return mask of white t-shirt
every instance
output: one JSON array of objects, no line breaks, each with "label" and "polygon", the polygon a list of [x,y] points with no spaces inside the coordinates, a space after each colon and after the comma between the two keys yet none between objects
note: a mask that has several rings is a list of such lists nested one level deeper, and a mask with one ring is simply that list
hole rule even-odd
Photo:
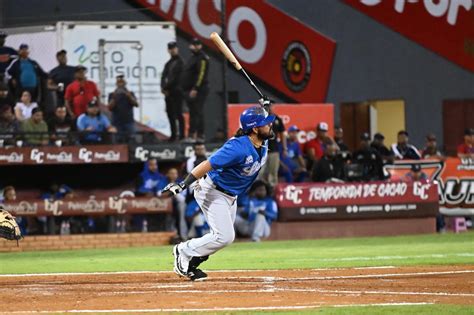
[{"label": "white t-shirt", "polygon": [[15,112],[17,109],[18,108],[20,110],[24,119],[29,119],[32,115],[32,110],[38,106],[36,102],[29,103],[31,104],[28,106],[21,102],[18,102],[15,107]]}]

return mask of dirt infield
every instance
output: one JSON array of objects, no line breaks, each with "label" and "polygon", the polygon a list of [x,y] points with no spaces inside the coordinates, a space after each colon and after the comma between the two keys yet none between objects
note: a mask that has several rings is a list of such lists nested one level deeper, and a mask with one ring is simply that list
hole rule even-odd
[{"label": "dirt infield", "polygon": [[32,275],[0,275],[0,314],[27,312],[31,313],[56,311],[61,312],[134,312],[213,310],[301,309],[332,305],[427,304],[433,303],[474,305],[474,265],[464,266],[396,267],[338,268],[334,269],[210,271],[206,282],[192,282],[179,278],[171,272],[152,272]]}]

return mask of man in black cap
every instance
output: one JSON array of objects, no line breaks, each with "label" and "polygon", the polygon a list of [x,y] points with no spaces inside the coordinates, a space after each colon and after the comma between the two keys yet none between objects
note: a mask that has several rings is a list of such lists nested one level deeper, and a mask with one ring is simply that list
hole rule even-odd
[{"label": "man in black cap", "polygon": [[109,109],[112,113],[112,123],[120,134],[120,139],[129,139],[129,136],[135,133],[135,125],[133,109],[134,107],[138,107],[138,103],[133,92],[129,91],[126,86],[127,83],[123,75],[118,75],[116,78],[116,87],[115,91],[109,94],[108,101],[109,101],[108,105]]},{"label": "man in black cap", "polygon": [[387,177],[384,172],[383,167],[383,161],[379,153],[374,149],[370,147],[370,135],[367,133],[363,133],[360,137],[360,142],[359,149],[353,153],[353,158],[352,162],[358,164],[362,166],[362,173],[361,180],[365,181],[380,180],[386,179]]},{"label": "man in black cap", "polygon": [[209,91],[208,84],[209,58],[202,50],[202,44],[200,40],[196,38],[194,38],[189,46],[192,53],[192,56],[187,61],[184,67],[182,81],[182,85],[186,102],[189,109],[190,121],[190,126],[188,136],[195,141],[204,141],[204,104]]},{"label": "man in black cap", "polygon": [[18,54],[16,50],[11,47],[5,46],[6,37],[8,36],[6,32],[2,31],[0,31],[0,81],[3,81],[5,76],[5,72],[12,60],[18,57]]},{"label": "man in black cap", "polygon": [[326,145],[326,149],[324,152],[324,156],[315,163],[313,167],[311,177],[313,182],[344,182],[344,161],[341,156],[337,154],[339,147],[336,143],[332,142]]},{"label": "man in black cap", "polygon": [[373,138],[373,140],[370,146],[378,152],[381,156],[385,164],[386,163],[393,163],[394,157],[392,152],[385,146],[384,142],[385,136],[381,133],[376,133]]},{"label": "man in black cap", "polygon": [[19,48],[19,57],[11,62],[6,71],[11,78],[10,82],[12,87],[14,90],[14,94],[18,99],[25,90],[29,92],[32,96],[32,100],[40,103],[42,97],[41,93],[43,84],[42,80],[47,78],[47,74],[36,61],[29,58],[29,46],[26,44],[21,44]]},{"label": "man in black cap", "polygon": [[55,92],[56,98],[56,106],[64,106],[64,96],[65,90],[69,84],[73,82],[75,78],[75,67],[67,65],[67,54],[66,50],[61,50],[56,53],[56,58],[58,62],[58,66],[57,66],[50,71],[48,81],[48,90]]},{"label": "man in black cap", "polygon": [[431,133],[426,136],[426,145],[424,149],[422,151],[422,158],[425,159],[437,159],[441,160],[445,158],[444,157],[440,150],[438,149],[436,136]]},{"label": "man in black cap", "polygon": [[397,139],[397,143],[392,144],[391,149],[396,159],[400,160],[409,159],[413,160],[417,160],[421,159],[421,155],[418,150],[415,146],[408,143],[409,138],[408,132],[404,130],[398,131]]},{"label": "man in black cap", "polygon": [[[180,140],[184,138],[184,120],[182,108],[183,97],[183,93],[180,82],[184,63],[182,58],[180,57],[178,48],[176,42],[173,41],[168,43],[168,53],[170,54],[170,58],[165,65],[161,79],[161,92],[165,95],[166,109],[170,125],[171,133],[169,141],[172,142],[178,139]],[[179,136],[177,135],[179,130]]]}]

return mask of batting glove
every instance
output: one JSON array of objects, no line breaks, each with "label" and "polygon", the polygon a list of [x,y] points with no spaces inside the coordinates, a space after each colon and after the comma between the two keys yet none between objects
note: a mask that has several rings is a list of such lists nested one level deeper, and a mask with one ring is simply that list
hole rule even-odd
[{"label": "batting glove", "polygon": [[186,186],[183,181],[180,183],[171,183],[166,186],[162,191],[162,194],[167,194],[171,196],[174,196],[182,192],[186,187]]}]

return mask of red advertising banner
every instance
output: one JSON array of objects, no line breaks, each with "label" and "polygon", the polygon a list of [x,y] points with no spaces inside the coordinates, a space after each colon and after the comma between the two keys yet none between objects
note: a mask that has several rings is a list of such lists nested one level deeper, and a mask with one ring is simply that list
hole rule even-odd
[{"label": "red advertising banner", "polygon": [[57,200],[22,200],[14,202],[6,202],[3,204],[4,208],[15,216],[66,216],[89,215],[103,215],[147,213],[171,212],[172,203],[170,198],[163,199],[156,197],[139,197],[135,198],[123,197],[96,198],[92,197],[84,198]]},{"label": "red advertising banner", "polygon": [[[310,140],[316,137],[315,133],[316,125],[320,122],[328,122],[329,130],[328,134],[332,137],[334,128],[333,124],[334,118],[334,104],[278,104],[273,106],[273,111],[282,118],[286,128],[292,125],[297,125],[300,130],[298,135],[300,144]],[[251,106],[256,106],[251,104],[230,104],[228,107],[228,136],[231,137],[236,132],[239,127],[240,115],[245,109]]]},{"label": "red advertising banner", "polygon": [[128,145],[94,145],[92,146],[70,146],[58,147],[52,146],[30,147],[22,147],[0,148],[0,165],[14,165],[23,164],[32,165],[55,164],[87,164],[110,163],[124,163],[128,162]]},{"label": "red advertising banner", "polygon": [[444,162],[435,160],[407,161],[398,161],[394,163],[396,164],[384,166],[391,174],[392,179],[399,179],[409,172],[412,164],[420,164],[422,170],[430,180],[438,182],[439,196],[439,201],[442,206],[443,213],[449,214],[453,214],[457,213],[461,214],[470,215],[474,214],[474,158],[447,158]]},{"label": "red advertising banner", "polygon": [[301,183],[295,184],[279,184],[276,189],[276,198],[279,208],[279,220],[284,221],[317,220],[382,218],[399,217],[423,217],[434,216],[438,213],[439,203],[436,183],[430,181],[410,182],[392,182],[350,183],[338,184]]},{"label": "red advertising banner", "polygon": [[[245,69],[281,93],[298,102],[324,102],[326,97],[336,45],[334,41],[314,30],[262,0],[226,0],[226,6],[227,36],[230,48]],[[180,29],[192,36],[199,37],[209,47],[216,50],[215,46],[209,39],[210,34],[214,31],[221,34],[220,9],[220,1],[203,0],[187,1],[141,0],[133,0],[138,4],[147,8],[162,19],[174,21]]]},{"label": "red advertising banner", "polygon": [[426,0],[422,1],[404,0],[343,0],[349,5],[414,41],[468,70],[474,71],[474,13],[472,0]]}]

